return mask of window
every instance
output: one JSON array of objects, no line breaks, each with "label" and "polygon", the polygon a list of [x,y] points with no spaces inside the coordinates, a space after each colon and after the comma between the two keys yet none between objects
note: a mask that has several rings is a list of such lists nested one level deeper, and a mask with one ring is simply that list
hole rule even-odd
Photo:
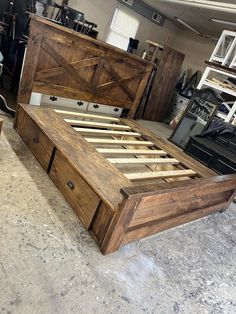
[{"label": "window", "polygon": [[129,42],[129,37],[135,38],[136,35],[139,27],[140,22],[139,19],[132,15],[129,11],[122,8],[117,8],[114,15],[110,29],[107,39],[107,43],[108,43],[124,50],[127,50]]}]

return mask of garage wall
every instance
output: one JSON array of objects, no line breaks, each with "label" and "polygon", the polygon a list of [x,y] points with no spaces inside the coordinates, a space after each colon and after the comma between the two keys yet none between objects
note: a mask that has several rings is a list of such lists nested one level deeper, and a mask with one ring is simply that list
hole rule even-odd
[{"label": "garage wall", "polygon": [[[105,41],[110,27],[113,15],[118,4],[116,0],[70,0],[69,5],[74,8],[85,13],[86,19],[90,20],[94,22],[98,25],[99,37],[97,38]],[[140,42],[138,53],[140,56],[145,48],[145,42],[147,39],[158,42],[161,44],[167,44],[172,45],[174,42],[176,33],[178,29],[175,24],[169,21],[166,21],[163,27],[156,25],[147,19],[131,11],[134,15],[138,17],[140,21],[140,26],[137,34],[137,38],[141,41]]]},{"label": "garage wall", "polygon": [[189,66],[195,70],[199,69],[203,71],[206,66],[204,62],[209,59],[215,47],[216,42],[206,38],[200,37],[191,32],[180,29],[176,36],[173,44],[173,48],[179,51],[184,53],[186,55],[183,67]]},{"label": "garage wall", "polygon": [[[186,55],[183,67],[189,66],[194,70],[198,69],[205,70],[204,60],[208,60],[216,44],[208,39],[202,38],[189,31],[182,30],[182,29],[172,22],[167,20],[166,21],[163,27],[158,26],[145,18],[131,11],[134,15],[138,16],[140,22],[140,26],[136,37],[140,40],[139,48],[136,54],[141,55],[146,46],[144,42],[148,39],[162,44],[166,44],[175,49],[182,52]],[[118,4],[117,0],[70,0],[69,2],[70,6],[85,13],[86,19],[93,21],[98,25],[99,39],[105,41],[110,27],[113,15]]]}]

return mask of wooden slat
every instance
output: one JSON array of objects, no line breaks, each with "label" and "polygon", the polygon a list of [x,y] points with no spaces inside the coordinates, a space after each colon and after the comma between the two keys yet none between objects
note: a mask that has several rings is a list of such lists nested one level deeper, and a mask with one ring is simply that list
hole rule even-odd
[{"label": "wooden slat", "polygon": [[126,119],[121,119],[121,122],[131,127],[134,132],[139,132],[142,134],[142,138],[149,141],[149,140],[153,141],[154,145],[167,152],[168,152],[168,155],[181,161],[181,165],[182,164],[187,168],[194,170],[196,173],[202,177],[207,177],[205,178],[211,177],[216,175],[216,174],[213,170],[209,169],[196,160],[189,156],[179,149],[173,144],[162,138],[156,134],[150,131],[144,127],[139,125],[134,121]]},{"label": "wooden slat", "polygon": [[104,154],[115,155],[120,155],[118,154],[125,155],[150,155],[155,156],[153,155],[162,156],[166,156],[167,154],[165,151],[161,150],[145,149],[141,150],[135,149],[119,149],[101,148],[97,148],[97,151]]},{"label": "wooden slat", "polygon": [[134,173],[129,173],[123,174],[130,180],[137,180],[156,179],[164,178],[179,177],[183,177],[194,176],[197,174],[192,170],[174,170],[172,171],[166,171],[152,172]]},{"label": "wooden slat", "polygon": [[110,163],[91,145],[79,134],[74,131],[59,115],[55,114],[52,109],[48,108],[43,109],[37,106],[22,105],[21,107],[26,111],[35,122],[41,130],[51,141],[56,148],[59,148],[60,152],[66,157],[72,166],[102,200],[115,211],[118,206],[118,204],[122,202],[123,197],[120,193],[121,188],[126,186],[131,187],[132,183],[114,166]]},{"label": "wooden slat", "polygon": [[110,117],[101,115],[90,114],[77,112],[54,109],[55,112],[61,114],[68,115],[77,116],[81,118],[96,119],[100,120],[104,120],[118,122],[121,120],[119,119],[114,117]]},{"label": "wooden slat", "polygon": [[174,165],[179,164],[179,161],[173,158],[139,158],[141,159],[135,158],[108,158],[107,160],[113,164],[124,164],[141,165],[160,164],[172,164]]},{"label": "wooden slat", "polygon": [[121,140],[109,140],[105,139],[89,138],[85,138],[89,143],[94,144],[102,144],[107,145],[105,144],[114,145],[129,145],[146,146],[153,146],[153,142],[143,141]]},{"label": "wooden slat", "polygon": [[115,129],[126,130],[130,130],[131,128],[125,125],[111,124],[106,123],[102,123],[86,121],[82,121],[70,119],[64,119],[65,122],[69,123],[74,126],[83,126],[87,127],[102,128]]},{"label": "wooden slat", "polygon": [[125,136],[140,137],[141,135],[141,134],[133,132],[120,131],[106,130],[93,129],[83,128],[78,128],[74,127],[74,130],[80,133],[87,134],[87,135],[90,134],[101,136],[102,135],[121,136]]}]

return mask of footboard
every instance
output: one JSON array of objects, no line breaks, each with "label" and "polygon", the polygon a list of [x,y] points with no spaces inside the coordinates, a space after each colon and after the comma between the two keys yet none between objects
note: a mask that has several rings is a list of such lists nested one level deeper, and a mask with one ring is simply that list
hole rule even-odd
[{"label": "footboard", "polygon": [[121,189],[124,196],[124,200],[115,216],[102,245],[102,252],[105,254],[118,250],[119,246],[157,233],[176,226],[205,216],[211,213],[226,210],[235,195],[236,181],[236,175],[225,175],[227,176],[214,177],[207,179],[199,179],[182,182],[163,183],[147,186],[139,186]]}]

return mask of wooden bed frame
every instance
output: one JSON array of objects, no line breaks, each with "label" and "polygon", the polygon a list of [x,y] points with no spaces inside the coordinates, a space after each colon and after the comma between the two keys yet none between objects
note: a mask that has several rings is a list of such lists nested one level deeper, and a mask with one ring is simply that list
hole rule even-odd
[{"label": "wooden bed frame", "polygon": [[[214,172],[208,169],[182,152],[172,144],[142,127],[132,120],[72,111],[19,104],[15,122],[15,127],[39,162],[75,211],[83,224],[96,240],[103,254],[114,252],[122,245],[154,234],[167,229],[227,208],[235,195],[236,185],[236,175],[220,176],[216,177]],[[133,117],[151,72],[152,64],[105,44],[68,30],[37,17],[32,17],[30,41],[26,56],[20,95],[20,102],[28,102],[32,91],[65,97],[78,98],[115,106],[121,103],[121,107],[129,110],[129,116]],[[96,58],[96,63],[86,69],[81,65],[91,61],[84,54],[85,50],[90,52],[92,48],[94,52],[92,58]],[[110,64],[111,75],[107,75],[109,69],[104,66],[108,57]],[[135,78],[134,69],[140,72],[142,67],[143,75]],[[57,65],[48,53],[49,51],[56,55]],[[80,84],[81,77],[86,77],[86,84]],[[37,54],[32,48],[35,44],[37,48]],[[56,42],[52,45],[48,46],[51,40]],[[68,52],[63,52],[66,46]]]}]

